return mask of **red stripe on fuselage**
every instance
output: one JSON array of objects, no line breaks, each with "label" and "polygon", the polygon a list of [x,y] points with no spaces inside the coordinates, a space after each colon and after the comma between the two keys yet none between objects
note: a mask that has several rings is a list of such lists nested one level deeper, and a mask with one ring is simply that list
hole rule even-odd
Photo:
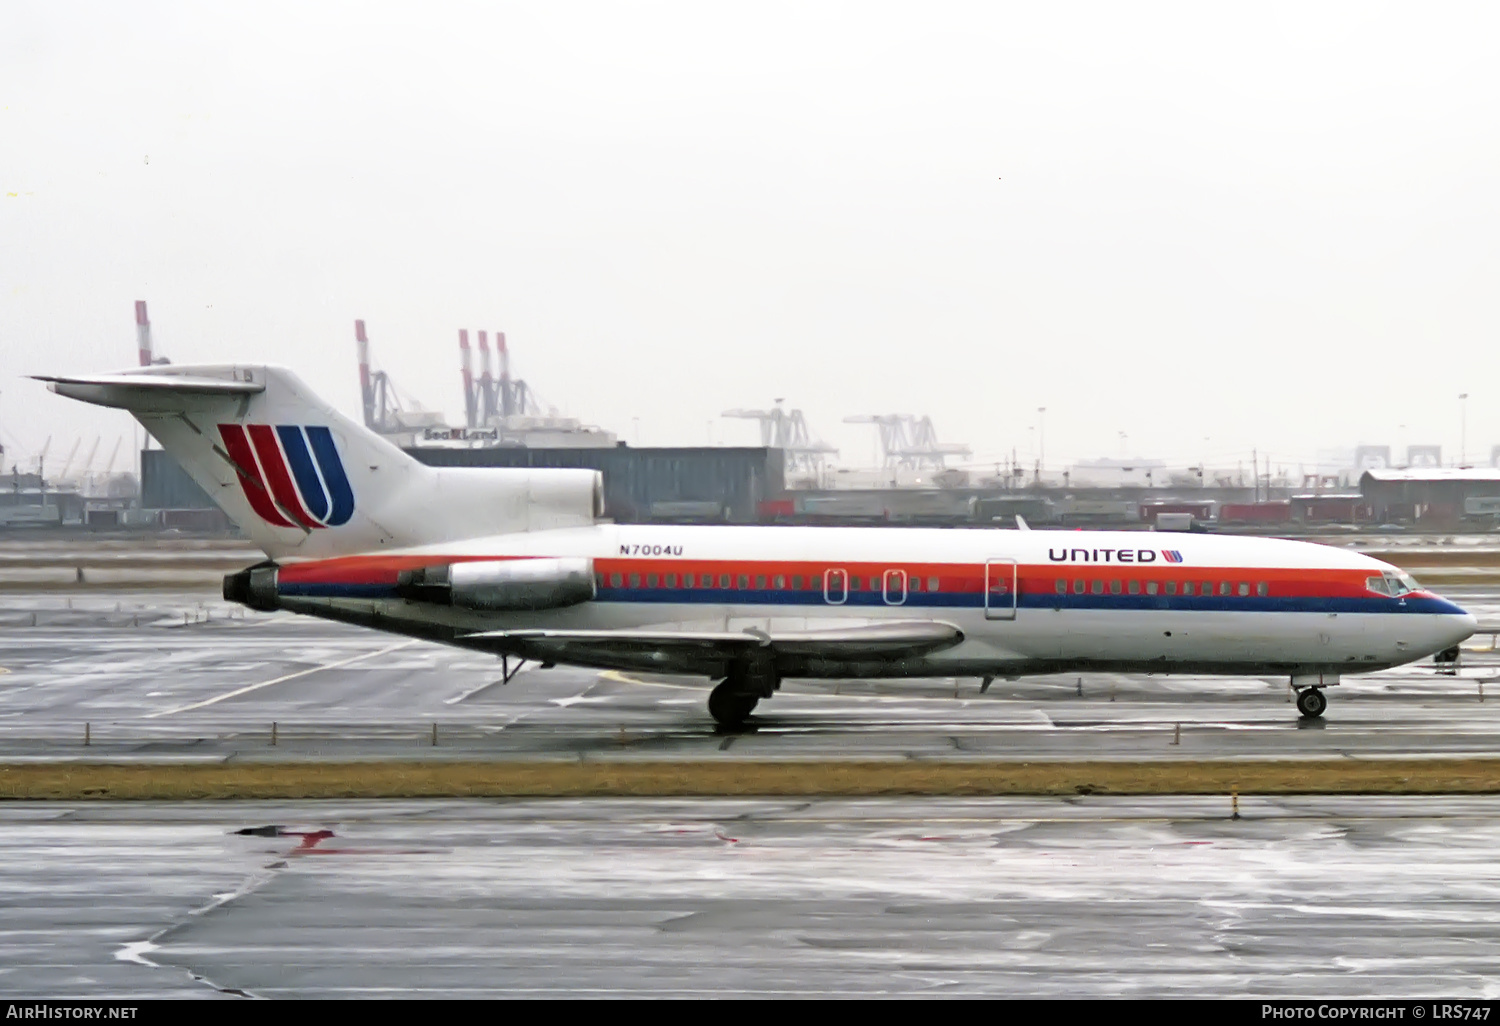
[{"label": "red stripe on fuselage", "polygon": [[394,556],[378,555],[341,557],[283,565],[279,570],[278,579],[287,583],[310,584],[396,584],[398,576],[402,571],[454,563],[480,561],[500,561],[526,557],[504,556]]},{"label": "red stripe on fuselage", "polygon": [[293,526],[275,507],[259,469],[249,441],[239,424],[219,424],[219,430],[226,450],[237,470],[243,492],[256,514],[274,526],[289,527]]},{"label": "red stripe on fuselage", "polygon": [[320,528],[324,526],[313,518],[304,508],[292,480],[274,430],[269,424],[249,424],[247,428],[263,467],[272,492],[280,506],[308,528]]},{"label": "red stripe on fuselage", "polygon": [[[1379,573],[1360,569],[1249,567],[1209,567],[1159,563],[1136,566],[1112,564],[1037,564],[1017,566],[1017,589],[1024,594],[1056,594],[1056,580],[1064,580],[1072,594],[1074,581],[1120,581],[1128,589],[1128,582],[1193,583],[1197,593],[1206,584],[1217,594],[1221,583],[1231,583],[1236,594],[1242,582],[1254,590],[1257,584],[1266,582],[1272,596],[1333,598],[1373,596],[1365,586],[1366,579]],[[600,558],[594,560],[595,572],[606,576],[621,574],[623,587],[634,574],[643,580],[652,573],[660,579],[666,574],[712,575],[717,588],[719,575],[730,575],[729,589],[738,589],[740,575],[751,577],[746,587],[755,588],[755,577],[767,577],[774,588],[774,577],[804,577],[804,590],[821,589],[824,572],[834,569],[860,579],[865,588],[879,587],[887,570],[905,571],[909,580],[922,582],[911,591],[926,590],[930,579],[937,578],[939,593],[981,593],[985,587],[985,563],[938,564],[923,562],[779,561]]]},{"label": "red stripe on fuselage", "polygon": [[[655,588],[664,588],[667,573],[675,576],[674,586],[681,587],[684,574],[713,578],[696,586],[718,589],[721,576],[729,576],[728,590],[792,590],[793,578],[802,577],[802,591],[822,591],[825,571],[838,570],[861,581],[860,590],[880,590],[886,571],[897,570],[907,573],[909,591],[948,594],[982,593],[985,587],[984,563],[785,561],[605,558],[594,559],[594,570],[609,588],[629,588],[633,574],[640,582],[633,587],[650,588],[649,577],[656,576]],[[1228,581],[1236,598],[1241,583],[1248,585],[1254,598],[1257,584],[1267,583],[1270,597],[1305,598],[1341,598],[1376,597],[1364,586],[1367,578],[1379,574],[1361,569],[1250,567],[1195,567],[1176,564],[1133,566],[1090,564],[1036,564],[1017,567],[1017,588],[1023,594],[1056,594],[1056,580],[1065,580],[1070,595],[1075,593],[1073,582],[1120,581],[1127,594],[1129,581],[1168,583],[1194,583],[1195,594],[1219,596],[1221,583]],[[400,571],[449,563],[547,557],[539,556],[457,555],[432,554],[419,556],[352,556],[290,564],[280,568],[281,579],[290,583],[351,584],[395,584]],[[620,574],[621,585],[613,585],[612,575]],[[776,587],[776,577],[784,578],[782,588]],[[929,588],[934,577],[939,587]]]}]

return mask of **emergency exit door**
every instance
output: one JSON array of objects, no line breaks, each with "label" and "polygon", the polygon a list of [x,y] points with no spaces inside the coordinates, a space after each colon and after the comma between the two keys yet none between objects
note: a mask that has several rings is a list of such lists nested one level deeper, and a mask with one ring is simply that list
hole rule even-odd
[{"label": "emergency exit door", "polygon": [[993,559],[986,562],[985,569],[984,609],[986,618],[992,620],[1015,620],[1017,603],[1017,566],[1014,559]]}]

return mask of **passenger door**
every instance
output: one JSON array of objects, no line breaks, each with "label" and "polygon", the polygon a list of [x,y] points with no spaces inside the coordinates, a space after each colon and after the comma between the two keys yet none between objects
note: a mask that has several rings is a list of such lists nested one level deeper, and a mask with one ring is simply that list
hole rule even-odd
[{"label": "passenger door", "polygon": [[1017,565],[1014,559],[991,559],[985,563],[985,585],[984,606],[986,620],[1015,620],[1017,603]]}]

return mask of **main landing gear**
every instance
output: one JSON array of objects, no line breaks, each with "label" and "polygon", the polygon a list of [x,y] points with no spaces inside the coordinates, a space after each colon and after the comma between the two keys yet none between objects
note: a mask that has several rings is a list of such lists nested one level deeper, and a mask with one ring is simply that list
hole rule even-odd
[{"label": "main landing gear", "polygon": [[741,727],[762,698],[769,698],[780,687],[780,679],[775,667],[773,654],[765,650],[758,650],[735,660],[730,667],[728,676],[711,690],[707,709],[721,728]]},{"label": "main landing gear", "polygon": [[716,722],[722,727],[731,728],[741,726],[760,701],[758,696],[743,694],[735,688],[732,678],[719,683],[710,693],[708,701],[708,710]]}]

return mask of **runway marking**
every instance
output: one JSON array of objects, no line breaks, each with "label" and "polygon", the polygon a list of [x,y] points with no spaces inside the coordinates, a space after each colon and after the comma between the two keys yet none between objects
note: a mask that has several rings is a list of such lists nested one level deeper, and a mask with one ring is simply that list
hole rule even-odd
[{"label": "runway marking", "polygon": [[391,645],[379,650],[364,653],[339,661],[323,664],[268,680],[242,687],[206,700],[148,714],[145,718],[153,718],[198,709],[269,686],[315,673],[323,670],[342,667],[366,659],[386,654],[407,647],[416,643],[415,639]]},{"label": "runway marking", "polygon": [[[502,679],[496,679],[484,682],[453,697],[444,700],[444,704],[451,705],[465,701],[493,687],[500,686],[506,686],[509,682]],[[510,680],[514,680],[520,673],[525,672],[525,662],[519,665]]]}]

